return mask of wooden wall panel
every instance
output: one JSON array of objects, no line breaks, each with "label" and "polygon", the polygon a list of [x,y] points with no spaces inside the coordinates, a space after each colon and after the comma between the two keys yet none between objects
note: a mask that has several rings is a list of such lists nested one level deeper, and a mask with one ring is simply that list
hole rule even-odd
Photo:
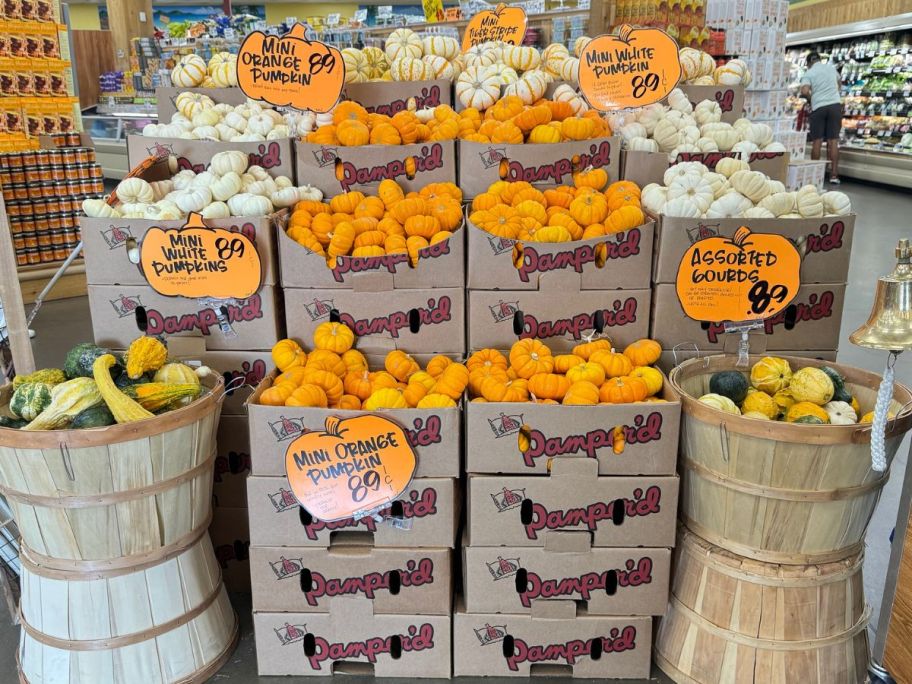
[{"label": "wooden wall panel", "polygon": [[845,24],[860,21],[887,17],[912,12],[912,0],[824,0],[790,8],[788,23],[788,32],[795,32]]},{"label": "wooden wall panel", "polygon": [[78,82],[80,103],[81,109],[97,103],[100,91],[99,76],[102,72],[115,70],[113,39],[110,31],[102,30],[71,30],[70,35],[71,46],[76,62],[76,77]]}]

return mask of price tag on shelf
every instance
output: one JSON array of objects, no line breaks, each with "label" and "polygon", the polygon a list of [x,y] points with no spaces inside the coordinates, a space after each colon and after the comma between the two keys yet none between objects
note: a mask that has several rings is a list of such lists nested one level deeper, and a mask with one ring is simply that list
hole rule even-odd
[{"label": "price tag on shelf", "polygon": [[904,47],[900,49],[900,54],[904,55],[908,53],[908,48],[906,47]]},{"label": "price tag on shelf", "polygon": [[681,77],[682,71],[676,42],[664,31],[654,28],[634,28],[626,24],[620,27],[618,35],[600,35],[586,45],[580,57],[579,76],[580,89],[590,106],[601,111],[606,111],[645,106],[662,100],[674,89]]},{"label": "price tag on shelf", "polygon": [[383,6],[377,6],[377,14],[378,18],[387,19],[392,16],[392,6],[388,5]]},{"label": "price tag on shelf", "polygon": [[185,225],[178,229],[149,228],[140,245],[140,262],[145,276],[152,289],[165,296],[179,296],[189,298],[246,299],[256,293],[261,281],[262,269],[259,255],[253,242],[246,235],[220,228],[209,228],[198,213],[191,213]]},{"label": "price tag on shelf", "polygon": [[282,36],[269,36],[258,30],[248,34],[241,45],[238,56],[238,86],[247,97],[281,107],[290,106],[300,110],[310,110],[321,113],[329,111],[337,102],[345,80],[345,67],[340,50],[324,43],[306,39],[306,26],[296,22],[289,32]]},{"label": "price tag on shelf", "polygon": [[754,233],[742,225],[731,238],[718,236],[697,240],[685,253],[679,265],[676,281],[676,292],[685,314],[695,320],[707,322],[764,320],[784,310],[797,294],[800,283],[800,255],[792,242],[781,235]]},{"label": "price tag on shelf", "polygon": [[878,137],[884,137],[887,133],[887,131],[885,130],[879,130],[877,134]]},{"label": "price tag on shelf", "polygon": [[887,53],[886,52],[885,50],[879,50],[877,54],[879,55],[877,56],[883,56]]},{"label": "price tag on shelf", "polygon": [[366,21],[368,12],[366,9],[360,9],[354,12],[354,20],[362,24]]},{"label": "price tag on shelf", "polygon": [[410,483],[416,467],[416,457],[402,426],[384,416],[373,413],[344,419],[333,416],[326,418],[324,430],[302,433],[287,447],[285,459],[286,474],[292,491],[300,504],[317,519],[328,522],[361,517],[386,507],[403,493]]}]

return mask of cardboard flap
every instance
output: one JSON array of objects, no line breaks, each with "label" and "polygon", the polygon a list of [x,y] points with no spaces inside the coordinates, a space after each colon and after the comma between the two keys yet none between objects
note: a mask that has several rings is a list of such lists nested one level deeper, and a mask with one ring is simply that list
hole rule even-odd
[{"label": "cardboard flap", "polygon": [[201,336],[191,336],[173,336],[169,338],[167,344],[169,356],[180,358],[197,358],[205,353],[205,339]]},{"label": "cardboard flap", "polygon": [[361,597],[357,598],[349,597],[332,597],[329,602],[329,613],[338,620],[334,620],[334,624],[346,626],[365,625],[374,618],[373,602],[369,599]]},{"label": "cardboard flap", "polygon": [[592,545],[592,534],[586,531],[553,531],[545,536],[545,543],[544,547],[545,551],[555,553],[578,553],[591,551]]},{"label": "cardboard flap", "polygon": [[571,269],[562,269],[540,274],[538,282],[540,291],[548,290],[565,294],[569,297],[579,293],[582,288],[582,283],[581,274]]},{"label": "cardboard flap", "polygon": [[392,273],[364,273],[353,275],[351,280],[352,284],[352,289],[356,292],[382,292],[394,290],[394,278]]},{"label": "cardboard flap", "polygon": [[562,458],[553,460],[551,467],[551,478],[584,479],[588,481],[598,476],[598,464],[595,459],[576,457]]},{"label": "cardboard flap", "polygon": [[576,602],[572,600],[556,600],[549,599],[545,600],[535,600],[531,602],[531,614],[532,620],[547,620],[570,619],[576,618],[577,609]]}]

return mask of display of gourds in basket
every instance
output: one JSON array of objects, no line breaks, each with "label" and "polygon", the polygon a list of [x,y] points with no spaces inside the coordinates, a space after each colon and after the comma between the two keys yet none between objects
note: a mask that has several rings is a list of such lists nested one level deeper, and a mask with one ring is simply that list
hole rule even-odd
[{"label": "display of gourds in basket", "polygon": [[148,418],[186,405],[206,391],[199,380],[210,372],[205,366],[195,370],[180,362],[169,361],[166,346],[156,338],[144,336],[133,340],[122,357],[105,348],[89,343],[78,344],[67,353],[63,368],[47,368],[14,378],[8,404],[0,408],[0,428],[22,429],[27,431],[96,428]]},{"label": "display of gourds in basket", "polygon": [[594,238],[628,230],[643,224],[646,219],[640,205],[640,189],[635,183],[628,181],[617,181],[608,185],[608,174],[602,169],[589,169],[573,174],[574,185],[541,190],[524,181],[497,181],[473,200],[469,220],[477,227],[499,237],[534,242],[566,242]]},{"label": "display of gourds in basket", "polygon": [[340,194],[326,202],[306,200],[296,204],[287,224],[287,235],[310,251],[325,258],[330,268],[335,267],[337,256],[374,257],[389,254],[407,254],[411,264],[416,266],[424,250],[431,245],[448,239],[463,226],[462,191],[452,182],[428,184],[418,192],[405,193],[395,180],[385,179],[379,183],[377,196],[369,196],[357,191]]},{"label": "display of gourds in basket", "polygon": [[614,349],[610,339],[602,337],[577,344],[569,354],[555,355],[547,345],[533,338],[518,340],[506,354],[496,349],[482,349],[473,353],[466,362],[469,373],[469,392],[473,402],[527,402],[570,405],[618,404],[638,402],[663,402],[657,396],[663,388],[664,376],[654,365],[658,360],[661,350],[659,343],[649,339],[640,339],[627,346],[622,352]]},{"label": "display of gourds in basket", "polygon": [[825,366],[819,368],[811,366],[793,370],[786,359],[775,357],[764,357],[753,365],[748,374],[737,371],[718,371],[710,377],[709,392],[700,397],[699,401],[719,410],[752,419],[814,425],[846,425],[858,423],[872,423],[873,410],[861,415],[861,407],[846,384],[845,378],[835,369]]},{"label": "display of gourds in basket", "polygon": [[272,357],[279,374],[271,385],[260,394],[259,403],[270,406],[289,406],[363,410],[418,408],[444,408],[457,406],[469,382],[469,373],[466,366],[442,355],[432,357],[423,370],[416,360],[404,351],[396,350],[389,352],[384,359],[384,368],[371,370],[365,355],[353,348],[355,335],[345,324],[329,322],[319,325],[314,332],[313,349],[309,354],[295,340],[283,339],[272,348]]}]

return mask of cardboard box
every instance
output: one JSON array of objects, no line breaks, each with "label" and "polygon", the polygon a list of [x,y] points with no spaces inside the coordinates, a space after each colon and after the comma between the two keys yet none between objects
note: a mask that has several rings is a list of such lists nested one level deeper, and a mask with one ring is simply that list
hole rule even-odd
[{"label": "cardboard box", "polygon": [[458,516],[455,480],[443,478],[413,479],[401,500],[394,501],[389,510],[383,511],[384,521],[379,523],[371,516],[328,523],[316,520],[299,505],[292,492],[285,477],[268,477],[250,476],[247,481],[251,539],[255,546],[327,547],[346,536],[352,543],[372,545],[378,547],[454,547]]},{"label": "cardboard box", "polygon": [[213,155],[223,151],[236,150],[248,154],[249,164],[261,166],[274,177],[282,175],[294,180],[295,176],[293,147],[291,138],[263,141],[238,142],[232,141],[197,140],[129,135],[127,139],[128,167],[132,169],[150,156],[173,155],[177,158],[178,170],[191,169],[197,173],[205,171]]},{"label": "cardboard box", "polygon": [[250,472],[250,456],[249,433],[246,417],[222,415],[219,422],[217,437],[217,452],[214,471],[213,496],[213,505],[217,507],[246,509],[246,479]]},{"label": "cardboard box", "polygon": [[[94,218],[79,216],[80,228],[84,246],[86,277],[88,284],[147,285],[141,266],[130,261],[127,252],[139,247],[145,235],[151,228],[176,229],[185,225],[186,219],[166,221],[120,218]],[[273,221],[275,217],[230,217],[222,219],[205,219],[206,225],[243,233],[255,243],[262,267],[262,284],[273,285],[277,283],[276,254]]]},{"label": "cardboard box", "polygon": [[[546,602],[530,615],[506,615],[487,612],[478,614],[457,610],[453,623],[454,676],[529,677],[533,675],[595,679],[648,679],[650,675],[652,631],[652,620],[648,617],[629,617],[619,618],[577,615],[573,602]],[[593,651],[593,643],[597,643],[598,658]]]},{"label": "cardboard box", "polygon": [[[666,383],[663,395],[668,403],[647,403],[583,406],[542,405],[531,403],[467,403],[466,408],[466,473],[548,474],[552,459],[588,458],[597,461],[599,475],[675,475],[676,468],[681,405]],[[529,448],[522,453],[519,444],[521,435],[529,441]],[[619,426],[624,434],[622,439],[616,436]]]},{"label": "cardboard box", "polygon": [[[836,349],[839,345],[839,334],[845,297],[846,283],[802,285],[792,303],[781,312],[765,320],[759,331],[767,333],[766,351],[801,349]],[[699,350],[721,350],[724,346],[726,337],[740,338],[740,333],[725,333],[722,323],[701,323],[686,316],[680,304],[673,284],[660,284],[655,287],[652,311],[651,337],[658,340],[664,348],[672,348],[677,344],[686,344],[691,348],[694,343]]]},{"label": "cardboard box", "polygon": [[458,140],[459,168],[459,184],[467,200],[487,190],[490,185],[499,180],[517,181],[526,180],[539,187],[554,187],[560,185],[572,185],[572,173],[590,166],[607,170],[610,182],[620,179],[620,158],[621,140],[617,137],[612,137],[550,144],[515,144],[481,143]]},{"label": "cardboard box", "polygon": [[[162,296],[148,286],[134,285],[88,285],[88,294],[95,340],[97,344],[113,348],[126,348],[133,339],[142,334],[174,336],[204,336],[207,350],[239,350],[270,349],[275,341],[284,337],[276,289],[271,286],[263,286],[251,297],[238,303],[221,305],[222,316],[210,308],[206,308],[194,299]],[[230,326],[235,336],[227,336],[220,328],[220,316]]]},{"label": "cardboard box", "polygon": [[465,287],[466,230],[464,224],[450,238],[431,245],[421,252],[417,265],[412,268],[407,254],[390,254],[379,257],[337,257],[335,266],[330,269],[327,265],[325,257],[317,255],[287,236],[283,229],[277,229],[277,236],[281,283],[285,288],[364,289],[363,285],[369,282],[383,290],[400,289]]},{"label": "cardboard box", "polygon": [[453,105],[453,83],[446,79],[405,82],[392,82],[388,81],[348,84],[344,86],[342,98],[358,102],[369,111],[390,116],[409,108],[409,100],[414,99],[415,109],[431,108],[441,104]]},{"label": "cardboard box", "polygon": [[[710,354],[696,350],[691,347],[674,350],[663,350],[659,360],[656,365],[667,374],[677,365],[696,357],[708,357]],[[776,352],[776,355],[801,357],[836,362],[837,350],[786,350]],[[751,353],[763,353],[765,349],[765,335],[751,335]],[[724,353],[736,353],[727,351]]]},{"label": "cardboard box", "polygon": [[607,335],[616,347],[621,348],[636,340],[648,336],[651,291],[647,289],[635,290],[588,290],[575,292],[571,287],[561,291],[556,288],[548,293],[533,291],[490,291],[476,290],[468,292],[469,349],[494,348],[507,349],[519,339],[531,337],[544,341],[556,353],[568,352],[588,336]]},{"label": "cardboard box", "polygon": [[254,611],[326,613],[333,598],[347,596],[368,598],[376,613],[414,615],[450,615],[452,610],[452,549],[435,548],[415,549],[335,545],[330,548],[250,547],[250,558]]},{"label": "cardboard box", "polygon": [[721,122],[733,123],[742,116],[744,105],[744,86],[699,86],[682,84],[678,86],[685,94],[694,106],[704,100],[714,100],[719,103],[722,113]]},{"label": "cardboard box", "polygon": [[745,225],[755,232],[782,235],[795,244],[802,258],[800,275],[802,284],[842,282],[847,281],[856,215],[798,219],[769,218],[765,219],[726,218],[716,219],[686,218],[661,216],[658,223],[654,275],[654,283],[675,283],[680,262],[686,252],[697,240],[717,236],[732,237],[739,227]]},{"label": "cardboard box", "polygon": [[[664,174],[672,164],[668,160],[668,155],[661,152],[649,152],[624,150],[622,154],[623,168],[623,178],[635,182],[642,187],[650,183],[664,184]],[[762,172],[771,178],[786,183],[790,156],[788,152],[753,152],[748,161],[751,170]],[[675,163],[690,161],[701,162],[711,170],[715,169],[717,163],[724,158],[742,158],[739,152],[722,152],[700,153],[680,153]]]},{"label": "cardboard box", "polygon": [[232,592],[242,592],[249,593],[251,589],[250,581],[249,554],[250,539],[248,523],[248,511],[244,508],[226,508],[216,507],[213,511],[213,515],[209,530],[216,558],[221,569],[223,580],[227,589]]},{"label": "cardboard box", "polygon": [[253,614],[258,670],[258,675],[329,676],[336,674],[355,674],[387,677],[449,678],[451,674],[451,618],[447,616],[420,616],[375,614],[368,599],[337,598],[332,600],[330,613],[258,612]]},{"label": "cardboard box", "polygon": [[[285,476],[285,461],[287,448],[292,441],[305,431],[322,430],[328,417],[335,416],[344,419],[370,413],[358,410],[326,409],[311,407],[277,407],[258,404],[260,394],[272,384],[274,372],[260,383],[247,404],[249,427],[253,447],[252,472],[259,476]],[[416,453],[417,465],[415,477],[458,477],[460,473],[460,461],[462,430],[462,408],[455,407],[435,409],[398,409],[383,412],[385,416],[399,423],[405,430],[407,436]]]},{"label": "cardboard box", "polygon": [[[394,179],[406,192],[417,191],[431,183],[456,181],[456,147],[454,141],[448,140],[403,145],[369,145],[354,147],[338,145],[326,145],[295,141],[296,169],[300,180],[318,188],[329,198],[350,191],[360,191],[366,194],[376,194],[380,181],[384,179]],[[414,169],[409,168],[411,163],[415,164]]]},{"label": "cardboard box", "polygon": [[225,381],[226,389],[221,415],[240,416],[246,421],[247,413],[244,404],[260,382],[275,367],[269,350],[261,351],[208,351],[186,355],[180,354],[179,358],[187,361],[194,365],[197,361],[223,376]]},{"label": "cardboard box", "polygon": [[465,351],[465,294],[462,288],[439,288],[380,291],[301,289],[284,289],[287,330],[288,336],[303,340],[311,340],[315,329],[324,322],[334,319],[344,323],[354,331],[357,339],[357,348],[364,353],[383,353],[395,349],[402,349],[412,353],[461,353]]},{"label": "cardboard box", "polygon": [[[545,548],[464,546],[464,563],[463,568],[465,609],[470,613],[493,613],[528,614],[541,602],[571,601],[583,608],[588,615],[664,615],[667,606],[670,578],[671,551],[666,548],[589,548],[581,535],[549,538]],[[569,539],[573,546],[554,544]]]},{"label": "cardboard box", "polygon": [[[636,228],[603,237],[564,243],[525,242],[497,237],[466,220],[466,227],[468,234],[468,288],[490,290],[499,289],[524,290],[546,289],[553,280],[555,289],[574,285],[581,290],[631,289],[648,288],[655,226],[651,220]],[[521,258],[519,268],[514,264]]]},{"label": "cardboard box", "polygon": [[544,546],[550,535],[582,534],[592,539],[592,547],[626,547],[635,546],[670,547],[674,545],[679,482],[677,476],[597,477],[598,463],[588,458],[554,459],[549,476],[533,475],[469,475],[467,489],[467,536],[470,546]]},{"label": "cardboard box", "polygon": [[208,96],[217,104],[222,103],[237,106],[246,102],[246,96],[240,88],[236,87],[212,88],[193,88],[159,87],[155,89],[158,114],[158,122],[163,123],[170,123],[172,114],[177,111],[174,101],[181,92],[189,92],[201,94]]}]

